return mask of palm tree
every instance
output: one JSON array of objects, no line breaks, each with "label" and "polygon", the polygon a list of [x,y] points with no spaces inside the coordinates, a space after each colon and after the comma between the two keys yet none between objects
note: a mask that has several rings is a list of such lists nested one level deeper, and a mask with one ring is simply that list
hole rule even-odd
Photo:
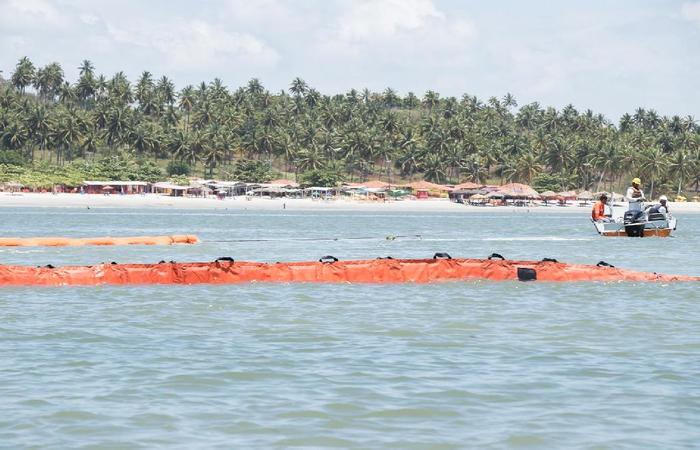
[{"label": "palm tree", "polygon": [[11,84],[23,95],[26,87],[31,85],[34,79],[35,73],[35,68],[32,62],[26,57],[21,58],[17,64],[14,72],[11,77]]},{"label": "palm tree", "polygon": [[191,112],[194,107],[195,101],[195,94],[193,86],[188,85],[180,92],[179,97],[179,108],[185,112],[186,119],[185,126],[186,131],[189,127],[190,117]]},{"label": "palm tree", "polygon": [[16,120],[19,118],[15,118],[15,120],[10,121],[8,125],[5,126],[2,135],[2,142],[8,149],[20,149],[24,147],[29,140],[30,136],[30,133],[23,120]]},{"label": "palm tree", "polygon": [[667,155],[662,151],[660,147],[652,147],[647,149],[640,154],[640,169],[643,175],[651,180],[650,197],[648,198],[654,198],[654,184],[667,169],[668,165]]},{"label": "palm tree", "polygon": [[541,173],[543,168],[534,152],[530,152],[522,153],[518,158],[515,164],[515,171],[516,176],[527,181],[527,184],[531,184],[533,179],[537,174]]},{"label": "palm tree", "polygon": [[88,104],[88,100],[93,99],[96,93],[97,87],[97,81],[94,77],[94,65],[88,60],[84,60],[79,68],[80,74],[79,79],[76,85],[76,94],[79,100],[83,103],[83,107],[87,108]]},{"label": "palm tree", "polygon": [[302,96],[307,92],[308,88],[307,83],[301,78],[298,77],[293,80],[289,89],[289,92],[293,94],[298,97]]},{"label": "palm tree", "polygon": [[678,184],[677,195],[680,195],[685,181],[692,176],[693,166],[693,162],[688,153],[685,149],[681,149],[671,156],[669,167],[669,173],[678,178]]},{"label": "palm tree", "polygon": [[434,153],[428,153],[421,163],[421,168],[423,172],[425,179],[436,183],[440,183],[444,179],[446,175],[444,162],[438,154]]}]

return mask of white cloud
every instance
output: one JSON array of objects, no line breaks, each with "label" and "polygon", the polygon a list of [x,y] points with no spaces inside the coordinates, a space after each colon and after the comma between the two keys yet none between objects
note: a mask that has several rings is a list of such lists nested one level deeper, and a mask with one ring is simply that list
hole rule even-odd
[{"label": "white cloud", "polygon": [[59,10],[55,8],[53,4],[46,0],[7,0],[0,3],[0,25],[5,29],[43,29],[47,27],[62,27],[67,24],[67,20]]},{"label": "white cloud", "polygon": [[468,48],[476,34],[476,29],[470,21],[461,17],[449,16],[437,8],[432,0],[347,0],[341,4],[342,8],[334,22],[318,34],[316,41],[317,48],[325,56],[343,57],[348,56],[364,59],[381,57],[385,61],[399,62],[409,55],[424,61],[428,59],[434,60],[447,55],[443,60],[449,66],[457,60],[462,61],[468,57]]},{"label": "white cloud", "polygon": [[79,15],[80,21],[85,24],[88,25],[95,25],[100,21],[99,17],[93,14],[88,13],[84,13]]},{"label": "white cloud", "polygon": [[362,41],[395,36],[398,32],[415,30],[425,27],[430,19],[444,19],[444,14],[437,10],[431,0],[352,0],[347,5],[345,11],[339,20],[338,34],[341,39],[351,41]]},{"label": "white cloud", "polygon": [[689,21],[695,22],[696,24],[700,25],[700,2],[687,2],[682,5],[681,10],[681,14],[683,18]]},{"label": "white cloud", "polygon": [[204,65],[218,63],[222,60],[232,59],[260,65],[272,65],[280,59],[277,52],[255,37],[246,33],[231,32],[202,20],[191,20],[157,25],[152,22],[132,23],[122,27],[109,23],[107,25],[108,33],[115,41],[157,51],[165,55],[169,64],[179,69],[200,68]]}]

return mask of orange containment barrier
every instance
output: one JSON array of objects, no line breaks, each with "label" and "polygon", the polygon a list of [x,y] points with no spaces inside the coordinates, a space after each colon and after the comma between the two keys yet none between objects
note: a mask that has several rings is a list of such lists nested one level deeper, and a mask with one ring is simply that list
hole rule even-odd
[{"label": "orange containment barrier", "polygon": [[603,262],[597,265],[565,264],[554,260],[532,261],[517,261],[493,258],[487,259],[454,259],[437,255],[432,259],[387,259],[340,261],[332,257],[325,257],[317,262],[293,262],[273,263],[241,262],[228,258],[221,258],[213,262],[191,263],[161,262],[157,264],[101,264],[92,266],[42,267],[16,266],[0,266],[0,286],[42,285],[47,286],[77,285],[184,284],[228,284],[258,282],[385,283],[422,283],[482,279],[495,280],[546,281],[550,282],[619,281],[666,282],[687,281],[700,281],[700,277],[660,274],[619,269]]},{"label": "orange containment barrier", "polygon": [[197,244],[200,240],[194,235],[174,235],[170,236],[149,236],[127,237],[108,237],[86,238],[51,237],[31,238],[0,238],[0,247],[17,247],[40,246],[60,247],[67,246],[110,246],[133,245],[163,245],[186,244]]}]

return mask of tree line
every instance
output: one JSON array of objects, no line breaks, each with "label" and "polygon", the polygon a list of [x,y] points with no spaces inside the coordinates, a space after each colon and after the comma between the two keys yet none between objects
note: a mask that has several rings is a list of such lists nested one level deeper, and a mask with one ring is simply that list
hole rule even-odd
[{"label": "tree line", "polygon": [[617,124],[590,110],[580,112],[571,104],[560,110],[535,103],[520,106],[511,94],[482,101],[474,96],[444,97],[433,91],[402,96],[390,87],[381,92],[351,90],[343,94],[323,95],[300,78],[293,79],[287,91],[270,92],[255,78],[232,91],[219,78],[177,90],[171,79],[144,71],[133,84],[122,71],[108,78],[96,72],[90,60],[82,61],[76,82],[66,80],[60,63],[37,67],[24,56],[0,87],[0,154],[18,159],[15,164],[33,165],[38,158],[60,167],[75,160],[88,161],[123,154],[173,167],[202,171],[202,175],[223,178],[231,177],[234,164],[252,160],[270,166],[282,174],[325,173],[336,179],[356,180],[377,177],[393,182],[420,177],[437,183],[478,182],[521,182],[538,185],[554,184],[561,189],[607,190],[627,183],[630,176],[641,176],[648,191],[680,192],[697,189],[700,182],[700,128],[693,117],[661,116],[653,110],[640,108],[622,116]]}]

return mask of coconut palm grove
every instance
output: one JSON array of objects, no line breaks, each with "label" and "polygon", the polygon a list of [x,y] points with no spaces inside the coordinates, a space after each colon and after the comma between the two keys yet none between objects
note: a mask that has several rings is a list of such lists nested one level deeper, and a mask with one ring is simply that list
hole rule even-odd
[{"label": "coconut palm grove", "polygon": [[402,96],[390,88],[378,93],[365,89],[325,96],[299,77],[291,81],[287,91],[269,92],[258,79],[253,78],[244,86],[229,89],[220,79],[178,89],[170,78],[145,72],[130,82],[122,71],[108,77],[98,73],[89,59],[82,62],[78,80],[66,80],[59,62],[40,67],[24,56],[10,73],[0,74],[0,181],[19,180],[26,186],[38,188],[56,184],[77,185],[85,179],[138,179],[146,181],[191,175],[260,182],[279,176],[295,177],[305,185],[326,185],[377,178],[393,183],[421,179],[444,184],[471,181],[481,183],[524,182],[540,190],[590,189],[595,191],[623,188],[632,176],[639,176],[650,195],[696,192],[700,181],[700,129],[693,117],[661,116],[653,110],[640,108],[622,116],[617,124],[591,110],[579,111],[571,104],[560,110],[535,103],[520,105],[511,94],[482,100],[468,94],[459,97],[444,97],[433,91]]}]

